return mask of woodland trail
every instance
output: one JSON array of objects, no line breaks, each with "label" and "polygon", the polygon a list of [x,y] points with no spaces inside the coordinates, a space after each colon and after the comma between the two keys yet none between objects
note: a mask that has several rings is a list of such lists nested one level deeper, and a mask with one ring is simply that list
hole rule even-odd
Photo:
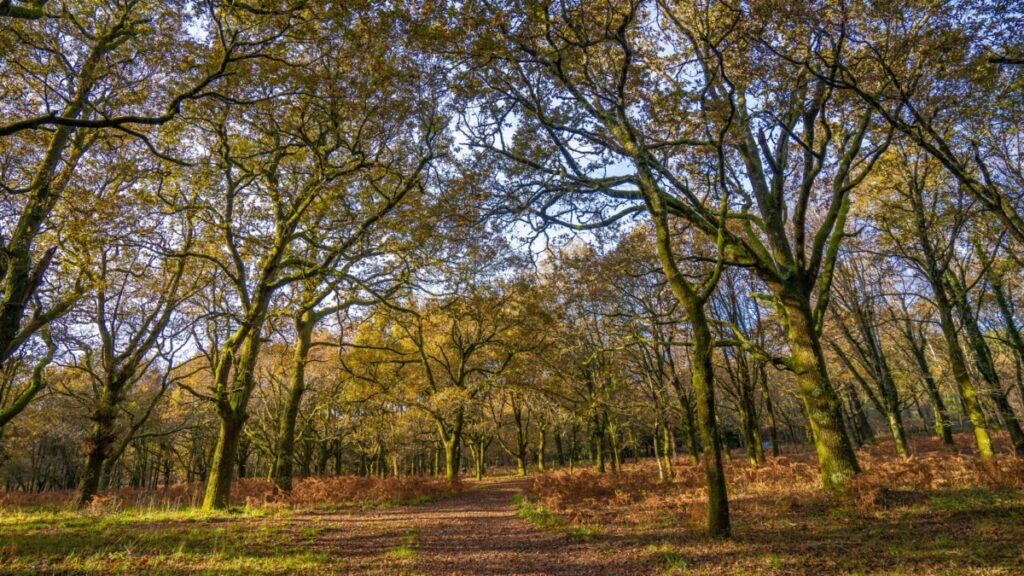
[{"label": "woodland trail", "polygon": [[614,539],[601,538],[580,543],[563,532],[544,530],[517,516],[513,497],[527,488],[528,480],[514,479],[489,482],[455,496],[424,504],[374,510],[300,515],[288,518],[298,532],[309,526],[317,528],[316,550],[328,554],[349,574],[381,574],[487,576],[609,576],[650,574],[652,567],[641,564],[638,559],[615,548]]}]

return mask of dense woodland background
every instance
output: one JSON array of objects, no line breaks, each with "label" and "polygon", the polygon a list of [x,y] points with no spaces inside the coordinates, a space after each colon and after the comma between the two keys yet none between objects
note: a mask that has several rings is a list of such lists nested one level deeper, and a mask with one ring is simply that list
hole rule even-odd
[{"label": "dense woodland background", "polygon": [[82,507],[107,488],[194,485],[193,506],[226,508],[233,478],[267,478],[285,495],[296,478],[324,475],[483,477],[496,466],[540,472],[557,466],[615,472],[627,461],[652,458],[662,480],[701,463],[710,534],[730,534],[724,457],[745,458],[751,467],[813,446],[820,486],[842,492],[863,469],[855,447],[887,438],[893,459],[913,456],[909,435],[930,435],[950,447],[957,432],[980,464],[978,474],[1004,472],[1024,455],[1024,264],[1023,12],[1018,2],[979,0],[810,1],[664,0],[408,2],[0,0],[0,484],[8,495],[71,489]]}]

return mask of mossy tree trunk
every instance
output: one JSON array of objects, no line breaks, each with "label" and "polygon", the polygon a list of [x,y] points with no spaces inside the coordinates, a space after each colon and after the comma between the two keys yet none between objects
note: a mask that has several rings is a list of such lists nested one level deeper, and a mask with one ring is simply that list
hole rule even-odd
[{"label": "mossy tree trunk", "polygon": [[796,379],[801,398],[807,414],[813,441],[818,458],[824,488],[841,491],[860,470],[851,442],[842,421],[840,401],[831,384],[827,370],[816,321],[808,299],[796,290],[782,288],[784,316],[784,328],[791,348],[790,367]]},{"label": "mossy tree trunk", "polygon": [[455,483],[458,479],[461,455],[460,453],[464,420],[463,408],[456,408],[455,413],[450,423],[438,421],[437,425],[440,442],[443,448],[444,460],[444,476],[447,482]]},{"label": "mossy tree trunk", "polygon": [[[217,441],[203,501],[203,510],[223,509],[229,506],[230,488],[235,471],[244,424],[248,418],[247,405],[255,384],[254,370],[261,343],[261,330],[244,324],[222,347],[215,372],[215,402],[220,422]],[[258,305],[257,325],[261,326],[266,310],[266,303]]]},{"label": "mossy tree trunk", "polygon": [[290,491],[292,487],[293,468],[295,453],[296,424],[305,388],[305,373],[312,342],[312,334],[316,319],[312,311],[304,310],[295,318],[296,338],[292,364],[293,374],[279,423],[275,453],[274,479],[276,486],[285,491]]},{"label": "mossy tree trunk", "polygon": [[978,456],[984,460],[992,459],[993,454],[991,438],[985,421],[985,417],[981,402],[969,373],[965,357],[958,338],[958,333],[953,314],[945,289],[942,285],[933,283],[933,299],[938,310],[941,328],[946,344],[948,360],[953,377],[957,385],[964,412],[971,424],[975,439]]},{"label": "mossy tree trunk", "polygon": [[[1014,350],[1017,360],[1018,367],[1024,357],[1024,340],[1014,317],[1013,309],[1007,296],[1003,285],[1002,278],[995,274],[990,274],[990,282],[1007,332],[1013,345]],[[1024,402],[1024,379],[1018,376],[1016,380],[1021,401]]]},{"label": "mossy tree trunk", "polygon": [[1016,456],[1024,456],[1024,432],[1021,428],[1020,422],[1003,389],[988,346],[968,298],[965,284],[958,278],[947,274],[947,282],[951,288],[951,295],[955,300],[967,342],[972,352],[978,372],[985,382],[988,394],[1000,415]]},{"label": "mossy tree trunk", "polygon": [[234,412],[220,413],[220,424],[217,443],[215,448],[202,506],[204,510],[224,509],[230,505],[230,489],[235,469],[236,458],[240,439],[245,421],[245,416]]},{"label": "mossy tree trunk", "polygon": [[113,382],[104,388],[99,404],[90,417],[93,422],[85,464],[79,486],[78,506],[82,507],[87,505],[98,492],[102,477],[103,467],[110,455],[112,447],[116,439],[115,422],[123,388],[119,382]]},{"label": "mossy tree trunk", "polygon": [[713,367],[713,351],[715,342],[705,310],[706,305],[719,280],[723,263],[720,259],[700,286],[694,286],[680,271],[673,252],[668,217],[659,191],[650,184],[645,198],[655,226],[656,246],[659,261],[672,291],[684,309],[692,332],[691,383],[696,400],[696,418],[703,450],[703,462],[708,498],[708,512],[706,520],[706,529],[709,535],[716,537],[728,537],[731,532],[729,508],[722,456],[722,449],[718,428],[715,403],[715,381]]}]

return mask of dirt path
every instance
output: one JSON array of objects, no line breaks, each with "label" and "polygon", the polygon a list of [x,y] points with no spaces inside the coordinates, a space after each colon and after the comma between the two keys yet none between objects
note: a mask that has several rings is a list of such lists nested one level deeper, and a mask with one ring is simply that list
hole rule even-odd
[{"label": "dirt path", "polygon": [[343,565],[346,574],[401,574],[435,576],[462,575],[493,576],[571,576],[609,576],[649,574],[652,569],[617,551],[613,537],[600,537],[590,542],[577,542],[562,532],[543,530],[516,515],[513,496],[526,488],[526,481],[516,479],[498,481],[483,485],[457,496],[422,505],[336,514],[312,514],[292,517],[296,530],[317,530],[317,550],[328,554]]}]

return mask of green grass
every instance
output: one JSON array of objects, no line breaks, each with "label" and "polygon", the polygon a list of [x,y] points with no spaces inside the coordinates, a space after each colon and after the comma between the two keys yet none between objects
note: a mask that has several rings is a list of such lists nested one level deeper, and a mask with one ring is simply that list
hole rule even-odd
[{"label": "green grass", "polygon": [[646,552],[654,558],[660,574],[664,576],[680,576],[686,574],[688,569],[688,565],[682,554],[671,545],[667,543],[657,544],[647,548]]},{"label": "green grass", "polygon": [[389,550],[385,553],[385,557],[394,560],[398,561],[403,564],[414,564],[417,558],[417,546],[418,532],[416,528],[412,526],[402,538],[401,543],[398,547]]},{"label": "green grass", "polygon": [[339,569],[328,555],[309,549],[309,543],[316,539],[319,529],[315,526],[292,527],[283,521],[287,513],[243,508],[239,512],[204,513],[196,510],[174,511],[127,510],[103,514],[86,514],[71,512],[21,512],[0,514],[0,574],[66,573],[71,574],[134,574],[144,571],[151,574],[272,574],[317,573]]},{"label": "green grass", "polygon": [[929,508],[934,511],[956,512],[969,511],[981,508],[991,508],[999,502],[999,494],[979,487],[974,489],[946,490],[929,497],[928,502]]},{"label": "green grass", "polygon": [[560,529],[564,527],[564,522],[548,509],[540,505],[521,495],[516,495],[513,499],[513,504],[517,506],[517,516],[530,522],[539,528],[548,529]]},{"label": "green grass", "polygon": [[517,516],[526,520],[538,527],[546,530],[564,533],[577,542],[584,542],[593,540],[603,533],[599,525],[591,524],[569,524],[545,507],[533,501],[528,497],[523,495],[515,495],[512,500],[517,509]]},{"label": "green grass", "polygon": [[593,540],[604,534],[600,526],[593,524],[573,524],[567,527],[567,532],[572,539],[578,542],[585,542]]}]

